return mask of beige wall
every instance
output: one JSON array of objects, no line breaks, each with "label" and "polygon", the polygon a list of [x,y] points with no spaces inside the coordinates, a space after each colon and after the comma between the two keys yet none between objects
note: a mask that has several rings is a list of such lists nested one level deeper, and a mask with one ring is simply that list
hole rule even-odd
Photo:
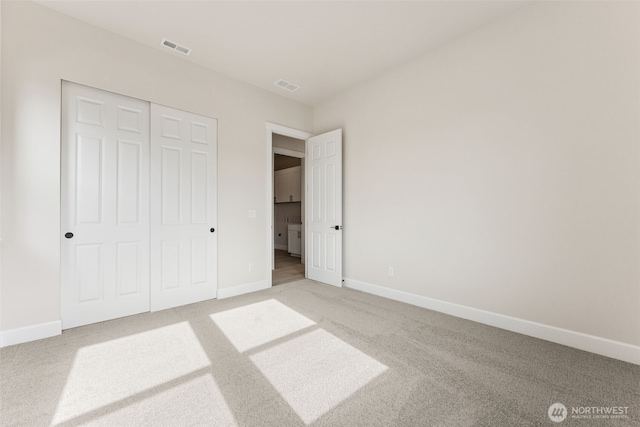
[{"label": "beige wall", "polygon": [[[58,320],[60,316],[59,256],[60,236],[60,141],[60,81],[64,79],[214,117],[219,121],[218,203],[219,219],[219,287],[225,288],[264,280],[271,268],[265,264],[266,234],[264,216],[271,206],[266,206],[264,181],[266,174],[265,121],[308,131],[312,125],[312,113],[310,108],[196,66],[163,51],[152,49],[28,2],[3,2],[2,6],[2,160],[2,234],[0,306],[2,311],[0,329],[5,330]],[[248,218],[248,209],[257,209],[258,219]],[[255,264],[255,271],[249,272],[248,263]]]},{"label": "beige wall", "polygon": [[[332,99],[314,110],[315,134],[340,127],[345,128],[344,157],[344,274],[347,278],[631,344],[640,345],[640,184],[639,175],[640,107],[640,47],[639,2],[540,2]],[[387,276],[388,266],[395,267],[395,277]]]}]

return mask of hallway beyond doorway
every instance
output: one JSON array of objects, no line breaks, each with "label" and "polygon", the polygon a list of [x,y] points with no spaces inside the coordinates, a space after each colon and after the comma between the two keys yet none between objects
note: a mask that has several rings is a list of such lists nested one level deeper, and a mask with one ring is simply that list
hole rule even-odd
[{"label": "hallway beyond doorway", "polygon": [[302,264],[300,258],[291,256],[284,250],[275,250],[275,268],[272,273],[272,286],[280,285],[282,284],[291,282],[305,278],[305,271],[304,264]]}]

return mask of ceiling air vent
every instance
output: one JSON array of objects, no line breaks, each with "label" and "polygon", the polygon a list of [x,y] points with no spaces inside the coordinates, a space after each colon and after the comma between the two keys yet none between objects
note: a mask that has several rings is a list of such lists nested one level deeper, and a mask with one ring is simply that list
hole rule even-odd
[{"label": "ceiling air vent", "polygon": [[191,49],[173,42],[166,39],[163,39],[161,43],[164,46],[168,48],[176,51],[186,55],[190,55]]},{"label": "ceiling air vent", "polygon": [[299,86],[298,86],[287,81],[282,79],[281,79],[277,81],[273,84],[288,91],[293,92],[299,89]]}]

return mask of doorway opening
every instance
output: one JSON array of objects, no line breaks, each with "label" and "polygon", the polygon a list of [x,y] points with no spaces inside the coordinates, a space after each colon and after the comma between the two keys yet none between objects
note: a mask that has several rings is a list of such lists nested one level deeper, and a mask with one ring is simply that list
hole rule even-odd
[{"label": "doorway opening", "polygon": [[268,264],[272,267],[268,274],[268,280],[272,286],[287,283],[305,278],[305,205],[305,162],[306,140],[311,134],[273,124],[267,122],[267,147],[269,178],[267,194],[269,198],[268,204],[270,213],[267,225],[268,235]]},{"label": "doorway opening", "polygon": [[[282,154],[294,157],[301,157],[299,151],[274,146],[274,137],[277,141],[282,136],[304,141],[304,150],[300,176],[308,181],[301,185],[301,259],[305,267],[305,278],[338,287],[343,287],[342,265],[342,129],[337,129],[315,136],[305,132],[266,122],[267,139],[266,202],[267,206],[275,206],[274,154]],[[266,236],[267,247],[266,256],[267,265],[271,264],[273,272],[275,267],[274,220],[274,209],[267,209]],[[271,287],[273,282],[272,272],[267,272],[266,282]],[[284,195],[293,197],[291,192]]]},{"label": "doorway opening", "polygon": [[273,213],[274,267],[272,273],[272,285],[278,285],[304,279],[305,273],[303,253],[303,236],[304,204],[304,167],[303,163],[305,147],[305,141],[273,133],[272,141],[273,147],[273,188],[274,192]]}]

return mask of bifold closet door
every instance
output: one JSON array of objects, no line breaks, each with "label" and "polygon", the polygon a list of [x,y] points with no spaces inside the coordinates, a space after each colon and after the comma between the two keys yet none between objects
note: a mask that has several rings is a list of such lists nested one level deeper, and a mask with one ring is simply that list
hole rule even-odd
[{"label": "bifold closet door", "polygon": [[217,233],[217,123],[215,119],[163,106],[151,104],[151,204],[151,311],[159,310],[217,297]]},{"label": "bifold closet door", "polygon": [[148,311],[150,306],[149,281],[149,103],[139,100],[64,81],[62,86],[61,187],[61,313],[63,329],[111,319]]}]

